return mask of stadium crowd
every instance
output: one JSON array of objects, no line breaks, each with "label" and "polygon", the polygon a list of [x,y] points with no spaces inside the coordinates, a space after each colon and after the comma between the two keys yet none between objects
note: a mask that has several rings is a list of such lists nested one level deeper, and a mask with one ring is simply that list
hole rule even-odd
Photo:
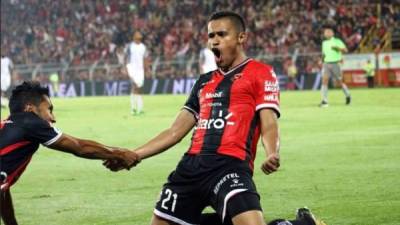
[{"label": "stadium crowd", "polygon": [[[91,64],[98,62],[105,64],[122,64],[124,56],[124,45],[130,41],[133,31],[138,30],[144,34],[144,43],[149,49],[152,62],[164,62],[158,65],[156,76],[163,77],[179,77],[198,73],[196,65],[200,49],[206,45],[206,22],[209,15],[215,10],[232,10],[241,13],[249,23],[250,40],[247,45],[247,51],[250,56],[266,60],[272,55],[282,56],[272,61],[278,71],[287,69],[291,63],[287,55],[301,55],[319,52],[321,43],[321,26],[326,23],[336,24],[339,35],[347,44],[350,50],[355,50],[368,29],[378,21],[376,5],[366,0],[340,0],[336,1],[320,0],[272,0],[268,1],[256,0],[212,0],[202,1],[188,0],[180,1],[158,0],[66,0],[62,1],[44,0],[1,0],[1,49],[11,57],[15,64],[58,63],[73,65]],[[389,2],[383,4],[383,29],[400,25],[400,9]],[[300,57],[295,62],[300,71],[309,72],[318,69],[318,57]],[[80,79],[88,79],[88,72],[83,75],[79,73],[74,74]],[[99,79],[108,79],[100,74]],[[121,71],[117,70],[112,74],[116,75]]]}]

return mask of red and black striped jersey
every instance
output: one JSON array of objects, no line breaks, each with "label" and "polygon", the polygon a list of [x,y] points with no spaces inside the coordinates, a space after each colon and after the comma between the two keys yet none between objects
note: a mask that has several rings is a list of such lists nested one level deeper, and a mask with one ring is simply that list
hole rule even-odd
[{"label": "red and black striped jersey", "polygon": [[237,158],[248,161],[252,170],[256,152],[256,148],[260,135],[260,125],[259,110],[267,108],[274,110],[279,118],[280,114],[279,101],[280,96],[277,78],[271,66],[262,63],[251,59],[247,59],[236,67],[227,72],[217,70],[203,75],[197,80],[185,105],[184,108],[194,114],[197,119],[197,123],[193,133],[191,145],[187,153],[192,155],[203,154],[221,154]]},{"label": "red and black striped jersey", "polygon": [[46,146],[50,145],[56,141],[61,137],[62,133],[55,128],[48,122],[42,119],[34,113],[30,112],[14,113],[8,119],[1,121],[0,132],[0,178],[1,190],[6,190],[13,185],[24,171],[29,163],[33,154],[37,151],[40,143]]}]

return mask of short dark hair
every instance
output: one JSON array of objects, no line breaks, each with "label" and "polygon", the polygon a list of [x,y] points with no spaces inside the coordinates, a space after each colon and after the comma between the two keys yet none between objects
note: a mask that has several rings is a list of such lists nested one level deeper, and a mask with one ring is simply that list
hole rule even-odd
[{"label": "short dark hair", "polygon": [[25,105],[29,103],[34,105],[37,106],[43,101],[43,95],[48,96],[49,96],[49,91],[48,87],[45,87],[41,86],[39,82],[31,81],[24,81],[23,83],[15,87],[12,92],[9,103],[9,107],[10,111],[11,114],[15,113],[22,112],[24,111]]},{"label": "short dark hair", "polygon": [[246,28],[244,20],[240,15],[234,12],[230,11],[220,11],[212,14],[208,20],[208,22],[215,20],[221,19],[223,18],[227,18],[231,20],[235,26],[237,31],[240,32],[245,32],[246,30]]},{"label": "short dark hair", "polygon": [[331,24],[325,24],[321,27],[324,29],[331,29],[334,33],[336,30],[335,29],[335,25]]}]

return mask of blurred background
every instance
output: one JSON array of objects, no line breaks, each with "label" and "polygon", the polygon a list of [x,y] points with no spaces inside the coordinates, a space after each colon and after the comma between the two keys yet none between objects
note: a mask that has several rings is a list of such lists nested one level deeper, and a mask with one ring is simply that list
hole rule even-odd
[{"label": "blurred background", "polygon": [[327,23],[335,25],[337,35],[347,44],[350,54],[346,55],[343,66],[345,82],[350,86],[368,86],[363,67],[369,58],[375,66],[376,72],[375,84],[381,86],[399,86],[400,82],[400,0],[340,0],[336,1],[318,0],[270,0],[266,1],[236,0],[203,1],[187,0],[178,1],[158,0],[66,0],[62,1],[46,0],[1,0],[1,52],[10,58],[14,64],[12,84],[17,84],[25,79],[32,79],[51,84],[51,76],[58,79],[58,83],[52,85],[60,85],[59,96],[110,95],[124,95],[129,93],[130,82],[124,65],[125,47],[132,39],[133,32],[140,31],[144,36],[143,41],[149,51],[150,68],[146,73],[144,92],[149,94],[162,93],[187,93],[196,77],[200,74],[199,57],[201,49],[206,46],[207,36],[207,18],[212,12],[220,10],[231,10],[239,13],[245,18],[250,36],[246,48],[249,56],[272,65],[279,77],[281,89],[318,89],[321,61],[322,26]]}]

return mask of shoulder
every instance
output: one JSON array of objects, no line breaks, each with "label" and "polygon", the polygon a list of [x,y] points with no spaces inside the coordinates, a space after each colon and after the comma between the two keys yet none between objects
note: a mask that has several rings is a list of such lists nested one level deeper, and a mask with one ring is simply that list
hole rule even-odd
[{"label": "shoulder", "polygon": [[34,113],[30,112],[20,112],[22,113],[17,113],[11,117],[14,123],[15,121],[16,125],[27,129],[34,129],[38,127],[46,126],[50,126],[49,123],[42,119]]},{"label": "shoulder", "polygon": [[339,38],[335,38],[335,41],[340,43],[343,44],[344,44],[344,41],[343,40]]},{"label": "shoulder", "polygon": [[257,73],[255,74],[259,74],[271,76],[276,76],[272,66],[256,60],[251,60],[249,63],[248,68],[252,71]]}]

